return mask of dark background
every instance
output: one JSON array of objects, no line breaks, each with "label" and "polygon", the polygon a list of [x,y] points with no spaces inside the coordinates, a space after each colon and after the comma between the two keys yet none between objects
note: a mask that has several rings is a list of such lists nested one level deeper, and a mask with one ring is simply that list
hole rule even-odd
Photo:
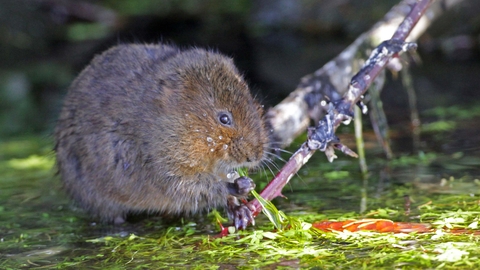
[{"label": "dark background", "polygon": [[[374,1],[326,0],[231,0],[227,1],[213,0],[202,1],[184,0],[98,0],[0,0],[0,138],[33,134],[50,134],[61,105],[61,101],[70,83],[94,55],[118,43],[139,42],[170,42],[183,47],[194,46],[213,48],[233,57],[239,68],[245,75],[253,90],[259,94],[266,105],[274,105],[295,88],[301,77],[318,69],[352,42],[358,35],[367,30],[399,1],[393,0]],[[479,98],[480,74],[479,47],[480,37],[480,0],[465,0],[441,17],[419,40],[419,55],[423,61],[411,64],[420,110],[441,106],[450,106],[456,104],[470,104]],[[406,94],[398,80],[390,80],[381,96],[390,122],[408,120]]]}]

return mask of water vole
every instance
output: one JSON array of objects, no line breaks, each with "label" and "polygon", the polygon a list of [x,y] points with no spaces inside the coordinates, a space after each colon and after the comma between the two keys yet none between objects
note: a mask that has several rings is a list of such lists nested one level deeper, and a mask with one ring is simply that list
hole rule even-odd
[{"label": "water vole", "polygon": [[237,226],[244,227],[252,218],[249,208],[238,202],[238,198],[245,197],[255,186],[249,178],[234,179],[232,171],[239,167],[256,167],[265,159],[269,141],[261,106],[254,100],[247,85],[230,58],[214,52],[196,48],[185,50],[166,45],[137,45],[117,45],[93,59],[72,84],[67,94],[55,131],[57,164],[65,188],[74,200],[96,218],[109,222],[123,223],[128,213],[145,212],[159,212],[169,214],[190,214],[217,207],[226,207]]}]

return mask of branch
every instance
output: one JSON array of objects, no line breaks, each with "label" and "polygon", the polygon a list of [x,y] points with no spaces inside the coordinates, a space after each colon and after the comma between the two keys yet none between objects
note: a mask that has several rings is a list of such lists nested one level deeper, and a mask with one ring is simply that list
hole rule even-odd
[{"label": "branch", "polygon": [[[431,23],[449,9],[463,0],[437,0],[432,2],[428,9],[428,16],[424,16],[418,21],[419,16],[412,14],[408,15],[413,5],[419,8],[416,4],[417,0],[403,0],[386,14],[382,20],[377,23],[369,30],[358,37],[355,41],[336,57],[327,63],[321,68],[311,74],[304,76],[295,90],[283,101],[270,109],[267,114],[268,120],[274,131],[274,140],[279,148],[290,144],[292,140],[305,131],[313,119],[316,124],[328,110],[328,106],[322,106],[320,102],[326,96],[331,100],[341,99],[343,94],[347,91],[349,81],[358,69],[354,68],[363,64],[363,59],[367,58],[371,50],[380,43],[391,38],[393,34],[405,17],[409,16],[410,20],[405,22],[416,26],[410,34],[407,41],[415,41],[427,28]],[[380,89],[384,82],[376,77]],[[394,39],[405,40],[399,36]],[[399,34],[406,35],[406,32],[398,32]]]},{"label": "branch", "polygon": [[[428,6],[433,0],[418,0],[412,7],[409,14],[405,18],[396,31],[391,39],[383,42],[376,48],[372,52],[369,58],[361,69],[351,80],[348,90],[341,99],[328,102],[324,100],[320,102],[323,107],[328,106],[328,112],[319,123],[317,127],[308,129],[308,139],[293,155],[271,182],[268,184],[260,194],[265,200],[271,200],[278,196],[281,196],[281,190],[298,171],[309,159],[313,155],[316,150],[324,151],[330,162],[335,158],[334,149],[340,150],[346,154],[351,156],[356,157],[355,153],[347,147],[341,144],[339,140],[335,135],[335,131],[341,123],[348,124],[353,116],[353,106],[359,102],[370,85],[387,64],[390,59],[397,57],[399,53],[414,50],[418,47],[413,43],[405,42],[405,40],[422,15],[424,14]],[[261,204],[255,199],[248,203],[255,209],[254,216],[258,215],[261,210]]]}]

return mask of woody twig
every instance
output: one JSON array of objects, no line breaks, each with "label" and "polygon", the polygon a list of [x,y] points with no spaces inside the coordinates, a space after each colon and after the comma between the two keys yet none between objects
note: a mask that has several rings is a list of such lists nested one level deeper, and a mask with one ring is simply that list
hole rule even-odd
[{"label": "woody twig", "polygon": [[[392,58],[396,57],[401,53],[415,50],[418,46],[414,43],[404,41],[407,37],[433,0],[419,0],[411,6],[410,12],[399,26],[391,39],[383,42],[375,48],[359,72],[351,79],[348,90],[340,100],[322,100],[323,103],[328,104],[328,113],[321,119],[316,127],[308,129],[308,139],[292,156],[279,172],[262,191],[260,194],[265,200],[271,200],[279,196],[282,196],[281,192],[283,188],[289,181],[317,150],[324,151],[329,161],[331,161],[336,157],[334,152],[335,148],[350,156],[355,157],[357,154],[341,143],[337,136],[335,135],[335,131],[341,123],[348,124],[353,116],[353,109],[356,104],[363,107],[361,100],[363,96],[371,84]],[[254,216],[258,215],[262,208],[259,202],[255,199],[248,203],[255,209]]]}]

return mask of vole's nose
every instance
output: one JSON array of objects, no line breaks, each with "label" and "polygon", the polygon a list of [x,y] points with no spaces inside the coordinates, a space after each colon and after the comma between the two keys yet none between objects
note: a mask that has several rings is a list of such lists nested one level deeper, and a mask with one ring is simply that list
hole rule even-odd
[{"label": "vole's nose", "polygon": [[239,162],[244,163],[242,162],[249,163],[255,163],[260,161],[263,155],[263,149],[261,149],[261,146],[257,145],[251,141],[246,141],[243,137],[239,137],[233,144],[232,151],[234,156],[238,161]]},{"label": "vole's nose", "polygon": [[262,146],[253,146],[250,150],[251,152],[246,155],[246,161],[250,163],[257,162],[261,160],[263,155],[263,151],[260,147]]}]

